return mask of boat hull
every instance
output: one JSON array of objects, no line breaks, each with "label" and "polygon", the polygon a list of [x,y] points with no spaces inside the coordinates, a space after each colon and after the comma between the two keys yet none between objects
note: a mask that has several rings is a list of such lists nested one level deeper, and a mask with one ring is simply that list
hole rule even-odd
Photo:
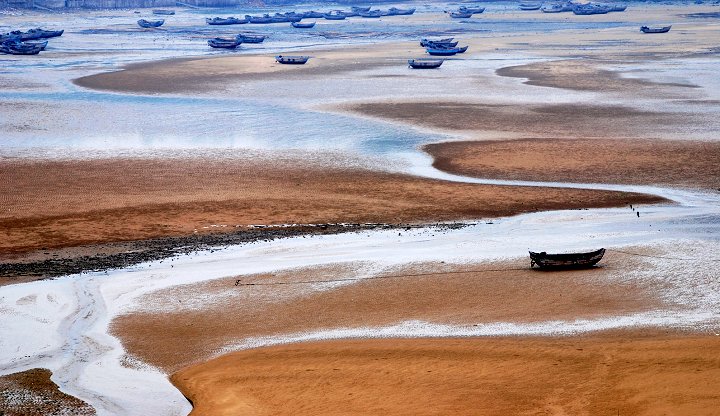
[{"label": "boat hull", "polygon": [[430,69],[439,68],[442,64],[445,61],[441,59],[437,60],[412,59],[407,61],[410,68],[417,69]]},{"label": "boat hull", "polygon": [[582,253],[556,254],[550,254],[543,252],[539,253],[535,252],[529,252],[531,260],[531,268],[536,265],[541,269],[551,270],[591,268],[601,260],[605,253],[605,249],[603,248],[595,251]]}]

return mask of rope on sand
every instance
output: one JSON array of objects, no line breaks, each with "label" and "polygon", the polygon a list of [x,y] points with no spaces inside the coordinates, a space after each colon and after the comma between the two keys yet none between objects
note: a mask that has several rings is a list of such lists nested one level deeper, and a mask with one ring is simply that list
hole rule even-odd
[{"label": "rope on sand", "polygon": [[606,249],[606,251],[619,253],[636,256],[643,257],[655,258],[660,259],[677,260],[688,261],[703,261],[716,262],[720,262],[720,259],[691,258],[689,257],[678,257],[662,256],[646,254],[636,253],[621,250],[613,249]]},{"label": "rope on sand", "polygon": [[388,279],[410,277],[418,277],[438,275],[453,274],[481,273],[488,272],[518,271],[523,270],[529,270],[529,268],[526,267],[522,268],[487,269],[477,270],[453,271],[445,271],[422,273],[396,275],[350,278],[339,279],[321,280],[295,281],[291,282],[270,282],[248,283],[241,283],[240,279],[237,280],[235,286],[263,286],[286,285],[302,284],[342,282],[368,280]]}]

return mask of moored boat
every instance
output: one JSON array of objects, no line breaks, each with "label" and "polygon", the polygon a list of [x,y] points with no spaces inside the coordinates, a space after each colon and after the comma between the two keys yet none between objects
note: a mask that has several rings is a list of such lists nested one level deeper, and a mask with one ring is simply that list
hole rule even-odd
[{"label": "moored boat", "polygon": [[228,25],[243,24],[248,23],[248,19],[241,19],[234,17],[229,17],[225,18],[219,17],[215,17],[213,18],[206,18],[205,20],[207,25]]},{"label": "moored boat", "polygon": [[403,15],[413,15],[416,10],[415,8],[407,9],[401,9],[393,7],[389,8],[386,14],[386,15],[390,16]]},{"label": "moored boat", "polygon": [[536,265],[542,269],[569,269],[590,268],[599,262],[605,253],[605,248],[594,251],[578,253],[556,254],[549,254],[545,252],[529,252],[531,263],[531,268]]},{"label": "moored boat", "polygon": [[463,13],[480,14],[484,12],[485,8],[483,7],[472,7],[460,6],[458,10],[459,12]]},{"label": "moored boat", "polygon": [[453,12],[449,12],[450,17],[453,18],[471,18],[473,14],[471,13]]},{"label": "moored boat", "polygon": [[39,39],[57,37],[61,36],[64,32],[64,30],[53,31],[51,30],[46,30],[39,28],[34,28],[24,32],[18,30],[12,31],[4,35],[9,38],[13,37],[17,37],[22,41]]},{"label": "moored boat", "polygon": [[360,12],[358,13],[360,17],[367,18],[379,18],[383,16],[383,12],[380,10],[373,10],[365,12]]},{"label": "moored boat", "polygon": [[153,21],[149,21],[144,19],[141,19],[137,21],[138,25],[143,28],[156,28],[161,26],[164,22],[164,20]]},{"label": "moored boat", "polygon": [[309,11],[302,13],[302,15],[305,18],[322,18],[324,17],[324,13],[313,11]]},{"label": "moored boat", "polygon": [[291,25],[296,28],[312,28],[314,27],[316,22],[305,23],[295,22],[291,22]]},{"label": "moored boat", "polygon": [[207,41],[208,45],[213,48],[232,49],[236,49],[242,42],[242,40],[236,38],[232,39],[220,38],[214,38]]},{"label": "moored boat", "polygon": [[439,49],[431,48],[427,48],[426,50],[428,54],[435,56],[451,56],[461,52],[458,48],[443,48]]},{"label": "moored boat", "polygon": [[155,15],[175,15],[175,11],[173,10],[159,9],[155,9],[151,12]]},{"label": "moored boat", "polygon": [[431,69],[440,67],[445,60],[439,59],[409,59],[408,62],[409,67],[416,69]]},{"label": "moored boat", "polygon": [[541,8],[542,4],[538,3],[521,3],[519,6],[520,10],[527,11],[539,10]]},{"label": "moored boat", "polygon": [[583,15],[606,14],[611,11],[611,7],[602,5],[587,3],[589,4],[581,4],[573,6],[573,13],[576,15]]},{"label": "moored boat", "polygon": [[308,61],[310,57],[308,56],[289,56],[279,55],[275,57],[275,58],[278,63],[285,64],[289,64],[300,65],[304,64]]},{"label": "moored boat", "polygon": [[420,44],[420,46],[426,47],[427,46],[431,43],[443,43],[452,42],[454,38],[450,37],[452,38],[446,38],[437,40],[433,40],[425,38],[421,39]]},{"label": "moored boat", "polygon": [[335,13],[327,13],[323,15],[324,19],[329,20],[342,20],[346,19],[346,15],[345,14]]},{"label": "moored boat", "polygon": [[655,28],[646,26],[643,26],[639,29],[644,33],[666,33],[670,31],[671,27],[671,25],[668,26],[660,27]]},{"label": "moored boat", "polygon": [[22,42],[6,42],[1,44],[0,45],[0,53],[10,54],[15,55],[36,55],[45,48],[41,45],[35,45],[25,44]]},{"label": "moored boat", "polygon": [[237,39],[244,43],[251,43],[255,44],[262,43],[266,38],[266,36],[262,35],[253,35],[239,34],[236,36],[236,40]]},{"label": "moored boat", "polygon": [[370,11],[371,7],[372,6],[362,7],[356,6],[352,6],[351,9],[351,11],[356,12],[354,13],[366,12]]},{"label": "moored boat", "polygon": [[458,43],[457,41],[449,42],[441,42],[429,41],[422,45],[421,46],[429,47],[437,49],[446,48],[451,48],[456,47]]}]

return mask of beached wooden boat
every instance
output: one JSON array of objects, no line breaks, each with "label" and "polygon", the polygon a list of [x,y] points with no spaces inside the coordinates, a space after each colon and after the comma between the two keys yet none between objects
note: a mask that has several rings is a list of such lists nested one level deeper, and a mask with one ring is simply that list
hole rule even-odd
[{"label": "beached wooden boat", "polygon": [[358,13],[360,17],[367,18],[379,18],[383,16],[383,12],[380,10],[371,10],[373,11],[364,12],[360,12]]},{"label": "beached wooden boat", "polygon": [[40,51],[45,50],[46,46],[47,46],[48,42],[47,40],[43,41],[21,41],[16,39],[14,40],[9,40],[2,42],[2,46],[3,45],[18,51],[31,50],[39,47]]},{"label": "beached wooden boat", "polygon": [[25,44],[21,42],[6,42],[1,44],[0,45],[0,53],[10,54],[15,55],[36,55],[45,48],[41,44],[35,45]]},{"label": "beached wooden boat", "polygon": [[520,10],[527,11],[539,10],[543,4],[539,3],[521,3],[519,6]]},{"label": "beached wooden boat", "polygon": [[291,25],[296,28],[312,28],[315,26],[315,22],[305,23],[295,22],[291,22]]},{"label": "beached wooden boat", "polygon": [[432,41],[428,41],[423,45],[420,46],[435,48],[435,49],[448,48],[453,48],[457,46],[458,42],[456,41],[440,42]]},{"label": "beached wooden boat", "polygon": [[427,48],[426,50],[428,54],[435,56],[450,56],[455,55],[460,52],[458,48],[442,48],[438,49],[432,48]]},{"label": "beached wooden boat", "polygon": [[670,26],[666,26],[662,27],[654,28],[646,26],[643,26],[639,29],[644,33],[666,33],[670,31],[671,27],[671,24]]},{"label": "beached wooden boat", "polygon": [[452,42],[454,38],[446,38],[437,40],[433,40],[425,38],[422,38],[420,42],[420,46],[426,47],[431,43],[445,43]]},{"label": "beached wooden boat", "polygon": [[212,18],[206,18],[205,20],[207,25],[229,25],[244,24],[248,23],[248,19],[241,19],[234,17],[229,17],[225,18],[219,17],[214,17]]},{"label": "beached wooden boat", "polygon": [[453,12],[449,12],[450,17],[453,18],[471,18],[473,14],[471,13]]},{"label": "beached wooden boat", "polygon": [[614,12],[622,12],[626,10],[627,9],[627,5],[616,4],[614,5],[608,6],[612,9],[609,11]]},{"label": "beached wooden boat", "polygon": [[160,9],[155,9],[151,12],[155,15],[175,15],[175,11],[174,10]]},{"label": "beached wooden boat", "polygon": [[472,7],[460,6],[458,10],[459,12],[463,13],[480,14],[484,12],[485,8],[486,7]]},{"label": "beached wooden boat", "polygon": [[587,15],[602,14],[606,14],[611,11],[611,7],[609,6],[594,4],[582,4],[573,6],[573,13],[576,15]]},{"label": "beached wooden boat", "polygon": [[371,7],[372,6],[362,7],[356,6],[352,6],[351,9],[351,11],[358,13],[362,12],[366,12],[370,11]]},{"label": "beached wooden boat", "polygon": [[575,269],[592,267],[600,261],[605,253],[605,249],[602,248],[596,251],[579,253],[555,254],[549,254],[545,252],[538,253],[530,251],[529,253],[531,261],[531,268],[536,265],[542,269]]},{"label": "beached wooden boat", "polygon": [[156,28],[161,26],[164,22],[164,20],[153,21],[149,21],[144,19],[141,19],[137,21],[138,25],[143,28]]},{"label": "beached wooden boat", "polygon": [[431,69],[440,67],[445,60],[439,59],[409,59],[408,62],[409,67],[416,69]]},{"label": "beached wooden boat", "polygon": [[346,14],[332,13],[327,13],[323,15],[324,19],[329,20],[342,20],[346,19]]},{"label": "beached wooden boat", "polygon": [[13,37],[17,37],[22,41],[56,37],[61,36],[64,32],[64,30],[53,31],[51,30],[46,30],[39,28],[29,29],[28,31],[24,32],[17,30],[6,33],[4,36],[9,38]]},{"label": "beached wooden boat", "polygon": [[324,17],[324,13],[313,11],[308,11],[303,13],[302,14],[303,18],[322,18]]},{"label": "beached wooden boat", "polygon": [[388,9],[388,10],[385,14],[389,16],[406,15],[413,15],[416,10],[415,8],[407,9],[401,9],[394,7],[392,7]]},{"label": "beached wooden boat", "polygon": [[266,36],[262,35],[252,35],[240,34],[236,36],[236,40],[237,39],[244,43],[250,43],[255,44],[262,43],[266,38]]},{"label": "beached wooden boat", "polygon": [[289,64],[300,65],[304,64],[308,61],[310,57],[308,56],[289,56],[279,55],[275,57],[275,58],[278,63],[285,64]]},{"label": "beached wooden boat", "polygon": [[232,39],[218,38],[214,38],[207,41],[209,46],[214,48],[231,49],[236,49],[242,42],[242,40],[236,38]]}]

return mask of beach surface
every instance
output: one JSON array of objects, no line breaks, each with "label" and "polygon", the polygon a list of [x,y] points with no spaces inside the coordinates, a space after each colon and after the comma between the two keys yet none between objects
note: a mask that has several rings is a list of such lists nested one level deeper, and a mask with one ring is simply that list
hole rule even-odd
[{"label": "beach surface", "polygon": [[[50,410],[33,406],[51,396],[59,413],[112,415],[257,414],[504,414],[711,415],[718,406],[720,309],[717,247],[720,242],[719,93],[716,65],[720,32],[712,5],[632,4],[627,12],[593,16],[516,11],[516,4],[495,3],[471,19],[448,19],[441,5],[419,5],[415,16],[319,22],[313,32],[245,25],[244,30],[272,35],[262,44],[232,52],[209,50],[206,38],[232,35],[236,28],[206,27],[202,19],[217,11],[180,9],[161,30],[139,30],[134,22],[151,10],[50,14],[37,11],[5,16],[2,25],[72,27],[36,58],[1,56],[0,99],[0,381],[13,394],[0,393],[9,414],[41,414]],[[527,251],[576,252],[607,248],[599,268],[548,273],[530,268]],[[469,51],[446,60],[437,71],[407,69],[407,59],[425,56],[419,38],[455,36]],[[672,21],[673,29],[665,35],[643,35],[640,24]],[[277,65],[275,54],[311,55],[305,66]]]}]

